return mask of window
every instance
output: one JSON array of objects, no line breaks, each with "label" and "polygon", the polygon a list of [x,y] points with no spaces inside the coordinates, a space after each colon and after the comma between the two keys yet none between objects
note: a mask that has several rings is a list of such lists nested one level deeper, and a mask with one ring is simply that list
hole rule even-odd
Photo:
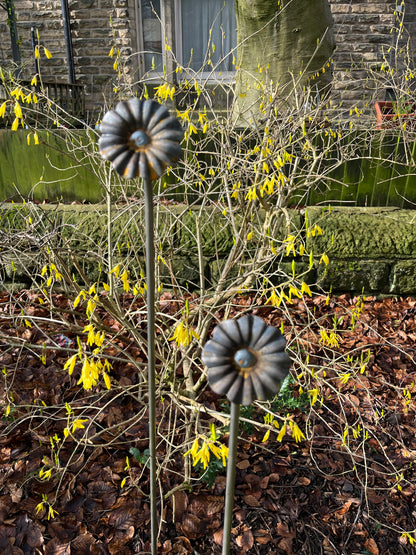
[{"label": "window", "polygon": [[233,68],[233,55],[232,51],[236,44],[236,26],[234,4],[234,0],[139,0],[139,28],[142,72],[147,72],[153,77],[162,72],[164,66],[169,70],[169,51],[165,49],[165,44],[171,45],[174,56],[180,65],[189,69],[191,76],[197,74],[203,77],[209,76],[215,70],[216,79],[221,74],[226,78],[232,76]]},{"label": "window", "polygon": [[181,0],[181,62],[184,67],[191,67],[194,71],[198,71],[205,66],[209,54],[213,66],[219,71],[232,71],[232,54],[229,54],[235,46],[236,40],[236,33],[234,1],[214,0]]},{"label": "window", "polygon": [[162,44],[161,8],[159,0],[141,0],[140,5],[141,11],[140,15],[141,23],[141,30],[142,42],[140,50],[143,52],[142,57],[142,65],[145,71],[162,71],[163,67]]}]

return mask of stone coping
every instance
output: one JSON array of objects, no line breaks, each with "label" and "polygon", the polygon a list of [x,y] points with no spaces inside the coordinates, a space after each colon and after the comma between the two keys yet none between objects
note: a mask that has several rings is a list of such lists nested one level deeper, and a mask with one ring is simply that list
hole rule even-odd
[{"label": "stone coping", "polygon": [[[307,250],[312,250],[315,256],[315,267],[308,277],[310,283],[316,283],[324,289],[340,292],[375,293],[402,295],[416,295],[416,211],[392,207],[364,208],[312,206],[300,211],[289,210],[294,228],[291,232],[303,234]],[[194,274],[197,268],[198,248],[196,241],[196,221],[198,217],[202,244],[202,252],[209,282],[213,283],[218,273],[218,265],[227,255],[233,243],[232,230],[220,209],[214,206],[201,210],[199,206],[173,205],[157,205],[157,225],[156,236],[167,237],[173,249],[178,271],[184,274],[180,281],[192,288]],[[0,233],[13,228],[19,236],[19,229],[27,229],[29,217],[38,234],[54,231],[61,242],[68,244],[79,253],[85,253],[85,260],[92,254],[100,255],[107,236],[106,206],[102,204],[95,205],[27,204],[0,204]],[[139,202],[131,206],[113,206],[112,238],[120,253],[127,252],[134,242],[138,255],[143,255],[143,205]],[[0,252],[0,261],[6,281],[12,278],[19,280],[15,269],[20,260],[13,261]],[[310,229],[317,225],[323,231],[308,238],[305,230],[305,219]],[[322,253],[326,253],[330,260],[327,266],[318,263]],[[25,257],[24,243],[22,243],[20,259]],[[260,210],[257,217],[261,218],[265,215]],[[253,236],[253,248],[256,240]]]}]

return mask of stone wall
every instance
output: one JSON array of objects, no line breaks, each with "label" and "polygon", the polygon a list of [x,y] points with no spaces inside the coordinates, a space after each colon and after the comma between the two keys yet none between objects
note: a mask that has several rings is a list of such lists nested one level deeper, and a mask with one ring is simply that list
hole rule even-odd
[{"label": "stone wall", "polygon": [[[118,77],[119,69],[129,79],[131,75],[134,59],[130,56],[135,50],[134,11],[129,5],[129,0],[73,0],[69,3],[76,82],[85,85],[87,119],[91,119],[90,115],[103,105],[103,94],[112,89]],[[31,79],[35,73],[31,34],[31,27],[39,34],[39,39],[41,59],[39,60],[42,77],[44,81],[68,82],[68,68],[60,0],[15,0],[17,26],[23,69],[22,78]],[[11,43],[6,11],[0,8],[0,67],[12,67]],[[112,68],[117,57],[117,51],[111,59],[109,53],[112,46],[121,51],[117,69]],[[46,58],[42,46],[46,47],[52,54],[51,60]]]},{"label": "stone wall", "polygon": [[[416,37],[416,0],[408,0],[404,2],[384,0],[329,0],[334,19],[334,27],[337,46],[334,56],[334,89],[344,106],[372,107],[372,102],[376,99],[384,101],[387,87],[394,85],[390,77],[381,71],[381,65],[385,59],[394,67],[403,68],[407,51],[406,44],[410,38],[410,54],[414,68]],[[398,29],[402,20],[403,35],[398,37]],[[396,75],[394,81],[396,88],[401,78]],[[398,5],[399,11],[395,11]]]},{"label": "stone wall", "polygon": [[[307,252],[313,252],[315,256],[313,268],[309,270],[309,255],[306,262],[299,256],[295,268],[308,273],[305,278],[316,291],[349,292],[356,294],[386,294],[404,296],[416,296],[416,211],[393,208],[349,208],[339,207],[323,211],[321,207],[307,207],[309,227],[319,224],[323,234],[304,238]],[[32,278],[39,275],[44,264],[36,237],[48,237],[60,254],[61,261],[67,261],[68,272],[77,276],[78,282],[82,279],[66,249],[72,249],[84,274],[92,281],[100,279],[100,263],[105,258],[107,235],[106,205],[36,205],[28,204],[0,205],[0,235],[14,229],[14,235],[5,242],[7,246],[0,254],[0,287],[30,287]],[[215,208],[206,208],[201,218],[200,211],[183,204],[169,207],[158,206],[158,229],[161,237],[169,230],[169,244],[161,254],[172,269],[179,285],[194,290],[199,288],[199,253],[195,238],[197,217],[202,240],[203,267],[207,287],[215,286],[219,271],[233,245],[233,229],[225,224],[221,211]],[[143,209],[136,204],[129,209],[114,209],[112,226],[113,244],[119,247],[114,262],[130,260],[130,269],[138,272],[144,265]],[[291,211],[291,233],[304,233],[305,212]],[[168,268],[160,263],[160,279],[165,285],[171,283]],[[292,274],[292,257],[281,263],[287,274]],[[324,252],[330,258],[327,266],[319,260]],[[130,245],[134,245],[135,256],[131,253]]]},{"label": "stone wall", "polygon": [[[119,68],[133,83],[137,76],[136,57],[131,54],[138,51],[136,32],[136,12],[134,0],[73,0],[69,2],[76,77],[77,82],[85,85],[87,113],[91,113],[103,104],[103,92],[109,93],[116,82]],[[335,79],[335,90],[345,106],[361,104],[376,95],[373,80],[367,82],[368,70],[378,72],[384,54],[395,39],[395,33],[390,32],[395,22],[395,2],[388,0],[329,0],[334,18],[337,47],[334,57]],[[34,75],[30,28],[34,27],[40,34],[40,44],[46,46],[54,55],[49,61],[42,54],[41,65],[42,73],[45,80],[67,81],[67,68],[60,0],[15,0],[17,27],[23,63],[25,67],[24,76]],[[0,9],[0,66],[9,66],[12,58],[6,10]],[[401,4],[406,7],[404,23],[414,42],[416,35],[416,0],[407,0]],[[112,45],[121,50],[117,70],[112,69],[116,58],[110,58],[108,54]]]}]

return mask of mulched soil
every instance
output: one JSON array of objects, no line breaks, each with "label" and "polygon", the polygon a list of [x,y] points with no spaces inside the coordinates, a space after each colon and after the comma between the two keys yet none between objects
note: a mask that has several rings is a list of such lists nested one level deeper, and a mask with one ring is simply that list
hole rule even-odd
[{"label": "mulched soil", "polygon": [[[416,552],[415,478],[416,438],[415,412],[416,372],[414,357],[416,334],[416,300],[366,298],[352,330],[351,315],[361,300],[345,295],[329,301],[324,296],[293,303],[287,316],[280,310],[258,304],[252,311],[278,326],[283,318],[287,339],[295,357],[303,358],[316,372],[315,383],[299,376],[300,366],[294,362],[290,399],[278,408],[282,415],[290,414],[308,438],[298,444],[290,434],[277,443],[277,430],[263,443],[265,429],[242,421],[237,466],[232,553],[289,555],[293,554],[398,555]],[[76,341],[77,330],[68,326],[63,336],[61,325],[31,291],[22,291],[13,295],[0,292],[0,367],[3,372],[0,401],[2,416],[0,423],[0,553],[5,555],[32,554],[129,554],[150,552],[149,479],[145,453],[148,435],[146,403],[135,388],[139,378],[136,365],[126,362],[126,354],[146,364],[145,356],[124,341],[114,347],[114,356],[123,355],[123,363],[114,360],[113,387],[109,392],[101,385],[89,393],[80,389],[76,375],[63,370],[69,352],[57,347],[58,343],[69,349]],[[225,483],[225,471],[219,466],[211,470],[211,485],[193,473],[193,488],[182,489],[185,445],[169,454],[165,443],[158,453],[163,470],[159,479],[163,493],[171,492],[160,508],[163,519],[160,535],[160,553],[220,554],[221,549]],[[159,434],[169,433],[172,400],[166,395],[158,402]],[[335,314],[340,345],[332,350],[319,341],[319,327],[332,328]],[[224,410],[222,400],[206,388],[198,401],[210,409]],[[53,303],[70,322],[70,304],[63,295],[55,295]],[[263,423],[263,412],[256,406],[241,412],[244,419]],[[74,418],[87,420],[63,441],[64,430]],[[243,297],[237,298],[231,316],[248,307],[253,300]],[[311,410],[307,389],[318,386],[321,394]],[[178,422],[177,446],[181,446],[185,432]],[[55,468],[47,480],[38,475],[41,469]],[[39,318],[29,328],[22,315]],[[347,377],[348,364],[359,369]],[[57,514],[50,515],[49,501]]]}]

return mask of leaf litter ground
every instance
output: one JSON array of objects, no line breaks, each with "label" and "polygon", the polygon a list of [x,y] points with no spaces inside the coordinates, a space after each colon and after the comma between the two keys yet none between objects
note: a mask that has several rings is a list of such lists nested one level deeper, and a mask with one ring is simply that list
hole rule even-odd
[{"label": "leaf litter ground", "polygon": [[[415,416],[416,370],[413,357],[416,337],[416,302],[412,299],[365,299],[358,319],[353,316],[358,299],[345,295],[329,301],[324,297],[295,301],[287,313],[259,303],[251,311],[278,327],[283,319],[285,332],[295,355],[289,395],[270,408],[294,419],[307,438],[298,444],[288,433],[280,443],[276,441],[277,430],[264,442],[263,412],[256,406],[244,410],[237,464],[232,553],[380,555],[415,553],[415,482],[416,436]],[[75,377],[62,370],[69,354],[61,340],[75,342],[80,324],[72,326],[70,303],[63,295],[54,295],[53,302],[68,323],[62,336],[62,324],[51,317],[47,305],[39,305],[37,293],[22,291],[13,295],[0,293],[0,366],[3,371],[1,396],[2,412],[0,443],[0,554],[128,554],[149,552],[150,539],[149,480],[146,458],[148,443],[147,406],[137,391],[137,365],[128,362],[128,356],[146,365],[146,357],[123,336],[113,347],[113,388],[108,392],[101,386],[88,393],[80,388]],[[177,444],[182,448],[170,450],[160,444],[157,458],[161,464],[160,485],[166,495],[161,510],[160,553],[220,554],[226,473],[221,465],[211,466],[210,485],[193,473],[193,489],[182,489],[184,460],[184,429],[178,425]],[[173,427],[172,401],[167,394],[158,403],[158,433],[162,435]],[[224,402],[206,388],[197,401],[211,410],[224,411]],[[335,321],[340,346],[330,349],[320,337],[319,329],[333,329]],[[80,425],[60,444],[69,417],[67,407],[76,407]],[[252,298],[238,297],[230,313],[234,317],[252,305]],[[300,358],[316,371],[307,383],[301,376]],[[25,327],[21,314],[37,317],[37,326]],[[38,476],[41,469],[55,468],[47,480]],[[306,395],[306,387],[320,389],[312,408],[313,394]],[[345,360],[358,371],[348,373]],[[49,503],[53,504],[54,519],[48,509]],[[108,327],[117,325],[108,318]]]}]

